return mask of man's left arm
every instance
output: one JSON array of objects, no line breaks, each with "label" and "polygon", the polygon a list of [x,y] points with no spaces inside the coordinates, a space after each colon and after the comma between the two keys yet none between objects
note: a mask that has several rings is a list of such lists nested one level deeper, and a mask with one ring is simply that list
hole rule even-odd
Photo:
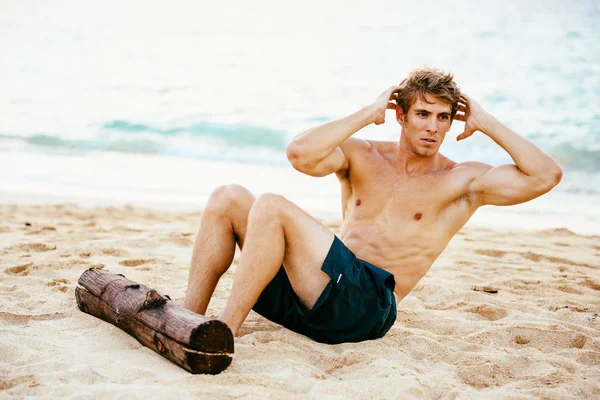
[{"label": "man's left arm", "polygon": [[507,164],[494,167],[480,163],[473,163],[473,167],[477,171],[469,185],[469,192],[479,195],[481,205],[512,205],[522,203],[536,198],[549,191],[559,183],[562,177],[562,170],[560,165],[550,156],[530,141],[514,132],[485,111],[472,99],[468,96],[463,94],[462,102],[459,106],[455,120],[465,121],[465,130],[456,139],[462,140],[470,136],[478,130],[490,137],[510,155],[515,164]]}]

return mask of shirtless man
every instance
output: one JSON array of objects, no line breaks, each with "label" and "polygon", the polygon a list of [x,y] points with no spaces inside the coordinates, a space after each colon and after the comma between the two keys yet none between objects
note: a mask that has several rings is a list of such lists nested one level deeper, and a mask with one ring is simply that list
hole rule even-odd
[{"label": "shirtless man", "polygon": [[[551,190],[561,180],[562,170],[558,163],[535,145],[499,122],[470,97],[460,92],[451,75],[432,69],[417,69],[401,83],[386,90],[371,104],[348,116],[302,132],[293,139],[287,149],[287,157],[297,171],[316,177],[335,173],[341,184],[343,223],[338,238],[325,226],[285,198],[275,194],[264,194],[255,199],[249,191],[238,185],[220,187],[214,191],[205,208],[193,251],[185,307],[203,315],[219,279],[232,263],[236,244],[242,249],[229,301],[220,317],[235,334],[252,309],[271,320],[320,342],[333,343],[382,338],[396,320],[396,301],[403,299],[426,273],[451,239],[481,205],[511,205],[526,202]],[[478,161],[456,163],[438,152],[453,120],[464,122],[466,127],[456,140],[468,139],[477,130],[489,136],[510,155],[514,163],[494,167]],[[392,109],[401,128],[399,142],[372,141],[351,137],[368,124],[384,124],[386,109]]]}]

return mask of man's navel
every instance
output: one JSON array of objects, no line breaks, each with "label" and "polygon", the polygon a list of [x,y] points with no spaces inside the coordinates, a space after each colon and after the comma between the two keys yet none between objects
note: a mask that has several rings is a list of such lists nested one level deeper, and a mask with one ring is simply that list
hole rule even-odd
[{"label": "man's navel", "polygon": [[360,206],[361,205],[361,201],[362,200],[358,199],[355,204],[357,205],[355,206]]},{"label": "man's navel", "polygon": [[419,221],[422,217],[422,213],[416,213],[413,218],[415,219],[413,220]]}]

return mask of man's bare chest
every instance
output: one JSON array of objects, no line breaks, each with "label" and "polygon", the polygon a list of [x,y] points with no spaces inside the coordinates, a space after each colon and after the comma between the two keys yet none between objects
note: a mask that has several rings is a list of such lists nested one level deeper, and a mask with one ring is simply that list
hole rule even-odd
[{"label": "man's bare chest", "polygon": [[425,222],[436,218],[439,214],[448,204],[451,199],[450,193],[446,189],[444,180],[437,177],[428,177],[416,179],[380,176],[374,176],[373,179],[365,180],[353,185],[350,198],[348,200],[348,208],[353,209],[355,218],[371,218],[378,217],[395,221],[404,221]]}]

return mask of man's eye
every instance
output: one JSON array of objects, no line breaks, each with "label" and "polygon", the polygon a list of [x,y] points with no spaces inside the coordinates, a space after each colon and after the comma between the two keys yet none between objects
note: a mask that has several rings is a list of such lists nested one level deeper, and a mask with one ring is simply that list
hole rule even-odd
[{"label": "man's eye", "polygon": [[448,118],[448,116],[444,115],[442,116],[441,117],[442,120],[447,120]]}]

